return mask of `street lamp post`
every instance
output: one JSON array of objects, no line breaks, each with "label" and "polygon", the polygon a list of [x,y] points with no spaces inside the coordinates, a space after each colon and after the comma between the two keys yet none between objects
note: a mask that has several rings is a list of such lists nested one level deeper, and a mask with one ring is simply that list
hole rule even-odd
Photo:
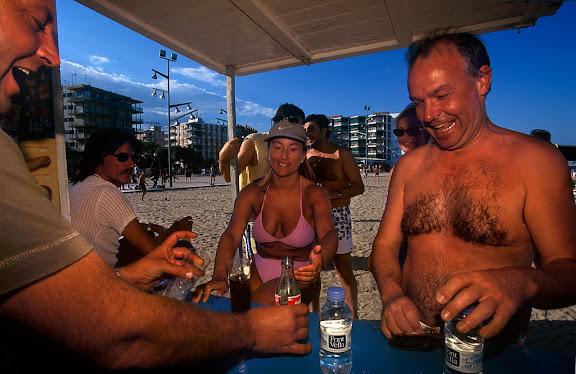
[{"label": "street lamp post", "polygon": [[365,124],[366,137],[365,144],[365,165],[367,168],[368,164],[368,120],[368,111],[370,110],[370,106],[364,106],[364,110],[366,111]]},{"label": "street lamp post", "polygon": [[[167,60],[167,73],[165,74],[154,69],[151,70],[154,72],[151,79],[158,79],[158,74],[167,80],[167,90],[155,88],[151,96],[156,96],[157,90],[162,92],[161,98],[166,97],[167,101],[168,121],[168,164],[169,186],[173,187],[173,180],[171,160],[171,121],[173,120],[177,121],[179,119],[192,113],[198,110],[191,110],[190,106],[190,102],[175,104],[170,104],[170,62],[176,62],[177,58],[177,53],[170,53],[170,57],[167,57],[167,52],[164,50],[160,50],[159,54],[160,58]],[[171,117],[171,109],[176,107],[175,114],[180,112],[178,108],[181,105],[187,105],[187,112],[174,118]]]}]

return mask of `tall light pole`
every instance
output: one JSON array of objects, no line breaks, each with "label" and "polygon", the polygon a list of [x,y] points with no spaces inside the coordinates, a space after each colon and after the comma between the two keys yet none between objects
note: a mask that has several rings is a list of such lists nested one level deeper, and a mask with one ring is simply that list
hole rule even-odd
[{"label": "tall light pole", "polygon": [[365,124],[366,139],[365,140],[365,165],[367,168],[368,164],[368,160],[367,162],[368,156],[368,111],[370,110],[370,106],[364,106],[364,110],[366,111]]},{"label": "tall light pole", "polygon": [[164,90],[155,88],[151,96],[156,96],[158,90],[162,92],[160,98],[164,98],[165,95],[167,100],[168,122],[168,164],[169,186],[173,187],[173,180],[171,160],[171,124],[172,118],[170,113],[172,108],[176,108],[174,113],[179,113],[178,105],[187,105],[187,109],[189,112],[178,116],[172,119],[177,120],[191,113],[190,102],[175,104],[170,104],[170,62],[176,62],[177,58],[177,53],[171,53],[168,58],[166,50],[160,50],[159,53],[160,58],[167,60],[167,73],[165,74],[154,69],[151,70],[154,72],[151,79],[158,79],[158,74],[167,80],[167,90]]}]

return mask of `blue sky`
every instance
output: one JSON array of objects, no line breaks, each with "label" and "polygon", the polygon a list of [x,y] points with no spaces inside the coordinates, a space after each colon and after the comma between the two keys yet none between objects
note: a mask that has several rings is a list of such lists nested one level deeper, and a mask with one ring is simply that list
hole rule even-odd
[{"label": "blue sky", "polygon": [[[576,2],[566,1],[555,15],[539,19],[534,27],[486,34],[481,36],[488,50],[493,70],[492,90],[487,99],[488,114],[495,124],[521,132],[528,133],[537,127],[551,131],[553,143],[576,146],[576,46],[574,21],[576,17]],[[279,104],[287,102],[297,105],[307,114],[317,113],[348,116],[365,114],[364,106],[371,106],[370,113],[379,111],[400,112],[409,101],[406,85],[407,69],[403,49],[323,63],[274,71],[236,78],[236,98],[237,122],[265,132],[269,129],[270,120]],[[150,96],[154,87],[165,88],[165,79],[151,80],[152,69],[166,73],[166,61],[158,58],[159,49],[168,49],[71,0],[57,0],[59,47],[62,61],[61,76],[63,84],[89,84],[143,101],[144,121],[166,125],[166,101]],[[179,54],[177,63],[171,64],[171,102],[175,103],[191,101],[205,121],[215,123],[217,118],[227,118],[219,114],[221,108],[226,109],[225,77]]]}]

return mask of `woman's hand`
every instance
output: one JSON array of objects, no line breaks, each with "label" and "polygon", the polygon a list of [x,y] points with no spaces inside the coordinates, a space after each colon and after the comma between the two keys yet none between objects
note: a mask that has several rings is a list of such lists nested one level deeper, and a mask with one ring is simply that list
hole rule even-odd
[{"label": "woman's hand", "polygon": [[295,270],[295,277],[298,282],[307,283],[313,283],[320,279],[320,274],[323,268],[323,261],[321,253],[321,245],[316,245],[310,253],[310,265],[303,266]]},{"label": "woman's hand", "polygon": [[227,280],[219,279],[213,279],[208,282],[204,284],[197,286],[191,295],[190,300],[195,303],[199,302],[202,297],[203,303],[207,301],[212,291],[217,291],[217,296],[222,297],[229,289]]}]

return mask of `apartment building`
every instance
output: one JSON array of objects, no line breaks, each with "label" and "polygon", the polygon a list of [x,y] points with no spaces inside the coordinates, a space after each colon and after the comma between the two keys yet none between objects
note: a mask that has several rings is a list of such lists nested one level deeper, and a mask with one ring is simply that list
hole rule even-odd
[{"label": "apartment building", "polygon": [[77,84],[75,85],[67,85],[62,87],[63,97],[63,106],[65,134],[65,143],[68,150],[82,152],[86,141],[97,128],[121,128],[134,131],[134,126],[142,123],[142,102],[129,97],[94,87],[88,84]]},{"label": "apartment building", "polygon": [[330,141],[348,148],[356,159],[359,164],[371,165],[381,165],[386,171],[395,164],[400,155],[397,139],[392,132],[395,115],[388,112],[376,112],[365,116],[330,116],[331,124],[331,130]]},{"label": "apartment building", "polygon": [[[201,117],[192,117],[185,123],[180,123],[173,126],[171,135],[172,145],[177,145],[183,147],[188,147],[192,148],[201,155],[204,160],[210,159],[214,160],[218,160],[218,155],[224,143],[228,140],[227,129],[227,125],[205,123]],[[257,131],[249,126],[236,125],[237,136],[242,137]]]}]

